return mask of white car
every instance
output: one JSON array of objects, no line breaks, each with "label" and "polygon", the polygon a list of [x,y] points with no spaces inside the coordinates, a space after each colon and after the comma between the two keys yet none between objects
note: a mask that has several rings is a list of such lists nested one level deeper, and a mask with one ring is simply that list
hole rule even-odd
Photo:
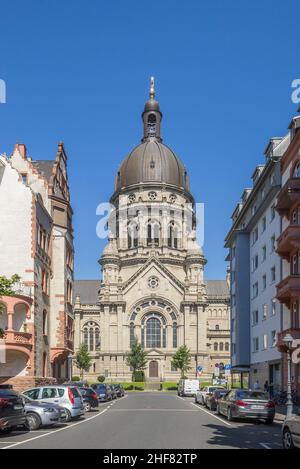
[{"label": "white car", "polygon": [[200,387],[199,385],[199,381],[197,380],[182,379],[179,381],[178,388],[178,396],[195,396],[197,392],[198,392]]},{"label": "white car", "polygon": [[212,395],[214,391],[218,390],[222,390],[227,389],[221,386],[207,386],[203,388],[204,389],[198,391],[195,396],[195,403],[197,403],[201,405],[206,405],[206,398],[208,395]]}]

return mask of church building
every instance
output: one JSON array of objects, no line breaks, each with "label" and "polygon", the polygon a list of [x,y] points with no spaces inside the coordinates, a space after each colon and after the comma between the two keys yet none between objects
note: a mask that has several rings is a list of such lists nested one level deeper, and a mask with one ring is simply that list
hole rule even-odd
[{"label": "church building", "polygon": [[[74,282],[75,352],[83,342],[87,345],[93,359],[92,365],[85,377],[95,379],[102,374],[109,379],[121,381],[131,381],[132,373],[126,362],[126,355],[135,336],[147,352],[146,379],[176,381],[181,373],[172,367],[172,358],[181,345],[186,344],[192,355],[191,368],[188,375],[195,379],[199,370],[203,380],[211,377],[217,364],[230,362],[230,320],[228,280],[204,281],[205,256],[196,239],[196,228],[195,202],[191,192],[186,168],[173,150],[164,144],[161,135],[162,112],[155,98],[154,83],[152,78],[149,99],[146,103],[142,114],[143,126],[143,137],[141,143],[131,151],[121,164],[117,173],[111,204],[114,208],[109,219],[109,240],[99,261],[102,268],[102,280],[80,280]],[[73,374],[79,373],[74,365]]]}]

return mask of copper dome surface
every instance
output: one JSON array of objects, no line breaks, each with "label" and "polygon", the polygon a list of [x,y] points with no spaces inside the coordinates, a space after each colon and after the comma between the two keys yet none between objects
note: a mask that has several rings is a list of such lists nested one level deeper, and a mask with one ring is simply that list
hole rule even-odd
[{"label": "copper dome surface", "polygon": [[189,183],[186,170],[179,158],[171,149],[156,138],[150,138],[143,142],[132,150],[124,160],[119,168],[118,174],[116,180],[116,191],[141,183],[164,183],[179,187],[189,192]]}]

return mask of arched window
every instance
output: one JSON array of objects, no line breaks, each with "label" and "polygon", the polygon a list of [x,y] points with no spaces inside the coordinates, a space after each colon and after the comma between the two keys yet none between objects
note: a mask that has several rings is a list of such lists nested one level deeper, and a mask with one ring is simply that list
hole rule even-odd
[{"label": "arched window", "polygon": [[166,323],[165,318],[161,314],[157,313],[147,313],[142,320],[141,335],[141,342],[143,347],[150,348],[166,348]]},{"label": "arched window", "polygon": [[98,325],[94,322],[89,322],[84,326],[83,331],[83,343],[87,346],[89,351],[95,351],[99,349],[100,347],[100,330]]},{"label": "arched window", "polygon": [[225,344],[225,351],[227,351],[228,353],[229,349],[229,344],[227,341]]},{"label": "arched window", "polygon": [[134,322],[131,322],[130,325],[130,345],[131,347],[134,341],[135,335],[135,329]]},{"label": "arched window", "polygon": [[218,351],[218,344],[216,341],[214,344],[214,351]]},{"label": "arched window", "polygon": [[149,220],[147,226],[147,245],[150,246],[153,244],[156,246],[160,245],[159,244],[160,238],[160,224],[156,221]]},{"label": "arched window", "polygon": [[128,226],[127,231],[128,229],[128,248],[134,248],[138,246],[138,225],[135,223],[129,223]]},{"label": "arched window", "polygon": [[224,346],[223,342],[221,342],[219,348],[220,346],[220,351],[223,351],[224,350]]},{"label": "arched window", "polygon": [[300,163],[299,161],[295,168],[294,173],[294,177],[300,178]]},{"label": "arched window", "polygon": [[174,322],[172,327],[173,329],[173,348],[177,348],[178,345],[176,344],[178,343],[177,338],[177,324],[178,323]]},{"label": "arched window", "polygon": [[169,226],[168,229],[168,247],[176,249],[178,248],[178,229],[176,225],[175,225],[173,221]]},{"label": "arched window", "polygon": [[150,114],[148,117],[147,128],[148,126],[148,136],[155,136],[156,134],[156,118],[155,114]]},{"label": "arched window", "polygon": [[215,328],[215,330],[219,330],[219,325],[216,325]]}]

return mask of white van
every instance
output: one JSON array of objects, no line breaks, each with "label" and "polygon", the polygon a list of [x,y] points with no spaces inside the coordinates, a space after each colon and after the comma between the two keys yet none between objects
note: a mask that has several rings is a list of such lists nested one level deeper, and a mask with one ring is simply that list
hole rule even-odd
[{"label": "white van", "polygon": [[178,387],[178,396],[195,396],[199,390],[200,389],[199,382],[198,380],[181,379],[179,382]]}]

